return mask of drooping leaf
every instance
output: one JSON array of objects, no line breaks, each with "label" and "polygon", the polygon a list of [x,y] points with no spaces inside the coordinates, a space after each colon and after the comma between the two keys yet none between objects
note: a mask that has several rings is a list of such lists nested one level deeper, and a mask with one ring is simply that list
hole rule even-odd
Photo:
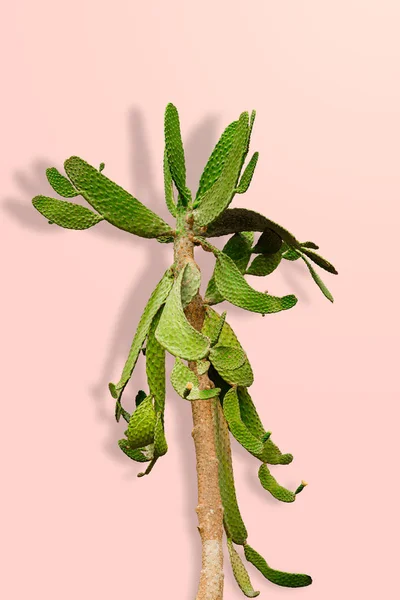
[{"label": "drooping leaf", "polygon": [[69,180],[59,172],[56,168],[53,167],[46,170],[46,175],[50,185],[60,196],[67,198],[72,198],[78,196],[79,192],[74,188]]},{"label": "drooping leaf", "polygon": [[243,545],[247,539],[247,531],[239,510],[235,488],[230,445],[229,430],[219,401],[215,403],[215,437],[218,462],[219,485],[224,514],[224,525],[228,536],[237,544]]},{"label": "drooping leaf", "polygon": [[316,272],[309,261],[307,260],[305,256],[301,256],[302,260],[303,259],[306,264],[313,279],[318,286],[321,290],[325,297],[331,301],[333,303],[334,299],[331,293],[324,283],[320,277]]},{"label": "drooping leaf", "polygon": [[198,360],[204,358],[207,354],[210,347],[210,340],[200,332],[193,328],[186,318],[183,309],[181,296],[182,282],[186,266],[181,270],[172,288],[167,300],[156,331],[155,335],[160,344],[173,355],[189,360]]},{"label": "drooping leaf", "polygon": [[262,464],[259,469],[258,474],[259,479],[264,489],[270,492],[272,496],[279,500],[283,502],[293,502],[296,498],[296,494],[280,485],[272,475],[269,470],[266,464]]},{"label": "drooping leaf", "polygon": [[255,591],[251,583],[251,581],[246,569],[238,553],[234,547],[230,538],[227,538],[227,542],[229,555],[233,573],[236,581],[239,587],[245,596],[251,598],[257,597],[260,593],[259,591]]},{"label": "drooping leaf", "polygon": [[283,256],[278,252],[274,254],[260,254],[256,256],[250,265],[245,274],[256,276],[265,276],[271,274],[279,265]]},{"label": "drooping leaf", "polygon": [[92,207],[96,210],[109,222],[120,229],[145,238],[154,238],[172,233],[170,226],[154,213],[121,187],[106,177],[95,168],[77,156],[73,156],[65,161],[64,166],[66,173],[78,191]]},{"label": "drooping leaf", "polygon": [[294,236],[281,226],[268,219],[264,216],[254,211],[241,208],[228,208],[213,222],[207,227],[207,231],[204,233],[204,237],[216,237],[244,231],[257,231],[262,232],[267,228],[271,229],[281,237],[281,239],[291,246],[301,249],[300,244]]},{"label": "drooping leaf", "polygon": [[193,212],[194,220],[197,226],[205,226],[212,222],[225,210],[232,200],[237,181],[240,173],[242,158],[246,143],[249,117],[247,112],[241,114],[234,132],[234,136],[231,148],[225,162],[220,176],[215,182],[198,200],[198,206]]},{"label": "drooping leaf", "polygon": [[263,443],[253,435],[245,425],[241,419],[239,404],[236,388],[234,387],[225,394],[223,402],[223,412],[232,434],[239,443],[247,450],[252,453],[261,453],[263,448]]},{"label": "drooping leaf", "polygon": [[67,229],[82,230],[87,229],[95,225],[99,222],[103,220],[102,216],[96,214],[87,208],[74,203],[44,196],[36,196],[32,201],[33,206],[47,219],[52,223]]},{"label": "drooping leaf", "polygon": [[168,162],[172,178],[185,205],[189,203],[191,199],[191,195],[190,191],[186,186],[186,172],[185,159],[178,112],[175,106],[171,102],[166,106],[164,124],[165,144]]},{"label": "drooping leaf", "polygon": [[198,201],[214,184],[221,174],[227,157],[232,146],[235,130],[237,125],[237,121],[234,121],[226,127],[208,160],[200,179],[199,186],[196,196],[194,207],[196,207]]},{"label": "drooping leaf", "polygon": [[148,334],[151,323],[156,314],[167,298],[173,286],[173,276],[169,268],[164,274],[162,278],[152,293],[140,319],[137,330],[134,337],[120,380],[117,384],[110,383],[109,388],[111,393],[114,398],[119,400],[131,376],[143,344]]},{"label": "drooping leaf", "polygon": [[[223,252],[232,258],[235,263],[242,274],[245,272],[251,255],[251,249],[254,235],[253,232],[241,232],[233,235],[225,245],[222,251]],[[214,272],[209,281],[204,299],[207,304],[213,305],[223,301],[224,299],[216,287]]]},{"label": "drooping leaf", "polygon": [[238,186],[234,192],[241,194],[245,193],[248,189],[252,180],[259,156],[259,152],[255,152],[246,167],[243,173]]},{"label": "drooping leaf", "polygon": [[185,365],[182,362],[178,357],[177,357],[171,374],[171,383],[178,395],[187,400],[204,400],[217,397],[220,393],[220,389],[216,388],[201,390],[199,388],[199,382],[195,373]]},{"label": "drooping leaf", "polygon": [[297,302],[297,298],[293,295],[288,295],[281,298],[273,296],[257,291],[249,285],[237,267],[232,259],[216,248],[212,247],[213,251],[216,256],[215,279],[217,287],[224,299],[237,306],[246,310],[263,314],[273,313],[292,308]]},{"label": "drooping leaf", "polygon": [[146,353],[146,369],[147,379],[151,395],[155,398],[155,410],[163,412],[165,404],[165,350],[159,343],[155,337],[155,331],[159,322],[163,308],[162,306],[155,316],[151,324],[147,338]]},{"label": "drooping leaf", "polygon": [[136,448],[131,448],[127,439],[121,439],[117,442],[120,448],[128,457],[137,462],[147,462],[152,459],[145,456],[141,450]]},{"label": "drooping leaf", "polygon": [[252,250],[253,253],[272,254],[278,253],[282,245],[282,240],[280,236],[276,232],[269,228],[266,228],[261,235],[256,244]]},{"label": "drooping leaf", "polygon": [[210,338],[211,346],[211,348],[215,346],[218,342],[225,322],[227,312],[225,310],[221,315],[218,323]]},{"label": "drooping leaf", "polygon": [[210,349],[209,359],[218,372],[224,377],[223,373],[226,370],[231,371],[238,368],[243,365],[246,359],[246,355],[242,349],[219,345],[219,346]]},{"label": "drooping leaf", "polygon": [[174,197],[173,186],[172,178],[169,166],[168,159],[167,151],[165,148],[163,162],[164,181],[164,185],[165,199],[167,207],[172,216],[176,217],[177,209]]},{"label": "drooping leaf", "polygon": [[282,258],[283,258],[290,261],[294,261],[300,258],[301,254],[300,252],[293,248],[289,247],[286,251],[282,253]]},{"label": "drooping leaf", "polygon": [[262,556],[256,552],[253,548],[246,544],[244,548],[246,559],[256,567],[264,576],[268,580],[277,585],[294,588],[307,586],[311,584],[312,580],[310,576],[305,574],[288,573],[275,570],[270,567]]},{"label": "drooping leaf", "polygon": [[154,456],[158,458],[166,454],[168,450],[168,446],[165,435],[163,417],[162,412],[157,412],[156,419],[154,435]]},{"label": "drooping leaf", "polygon": [[307,248],[317,250],[319,249],[319,246],[314,243],[315,242],[310,241],[306,241],[306,242],[301,243],[302,248]]},{"label": "drooping leaf", "polygon": [[154,442],[154,436],[156,417],[152,396],[148,396],[136,409],[131,416],[126,434],[130,448],[140,448]]},{"label": "drooping leaf", "polygon": [[199,289],[201,281],[201,275],[200,271],[194,262],[189,261],[187,265],[183,275],[181,293],[182,305],[184,309],[192,300],[196,295]]},{"label": "drooping leaf", "polygon": [[334,266],[321,256],[312,250],[304,247],[302,249],[303,254],[304,254],[310,258],[313,262],[325,270],[333,274],[338,274],[338,273]]}]

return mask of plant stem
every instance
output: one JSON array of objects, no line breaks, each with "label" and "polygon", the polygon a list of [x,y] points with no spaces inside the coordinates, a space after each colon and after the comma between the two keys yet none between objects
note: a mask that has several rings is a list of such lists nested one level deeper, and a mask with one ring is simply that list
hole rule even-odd
[{"label": "plant stem", "polygon": [[[223,528],[223,510],[220,493],[218,474],[218,461],[215,442],[215,413],[218,400],[199,400],[191,402],[193,422],[192,436],[195,444],[198,491],[198,505],[196,509],[198,517],[198,529],[201,537],[202,547],[202,567],[196,600],[222,600],[223,594],[223,550],[222,546]],[[175,254],[175,264],[178,271],[188,262],[194,262],[194,252],[193,237],[189,228],[185,232],[176,237],[174,246]],[[203,325],[205,312],[202,298],[198,293],[186,308],[185,313],[188,320],[195,329],[200,331]],[[213,382],[209,379],[208,374],[197,375],[196,362],[189,362],[189,368],[195,372],[199,380],[199,389],[205,389],[214,387]]]}]

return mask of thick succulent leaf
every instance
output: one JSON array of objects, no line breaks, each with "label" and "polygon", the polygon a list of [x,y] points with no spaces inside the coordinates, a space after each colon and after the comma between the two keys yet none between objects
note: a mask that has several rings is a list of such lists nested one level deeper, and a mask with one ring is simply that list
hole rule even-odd
[{"label": "thick succulent leaf", "polygon": [[173,286],[173,276],[170,269],[168,269],[152,293],[141,317],[131,346],[130,351],[121,376],[120,381],[116,384],[110,383],[109,388],[111,393],[114,398],[119,400],[131,376],[144,342],[148,334],[151,323],[156,314],[167,298]]},{"label": "thick succulent leaf", "polygon": [[183,274],[181,294],[182,304],[184,309],[192,300],[196,295],[199,290],[200,285],[201,281],[201,275],[200,271],[194,262],[188,262]]},{"label": "thick succulent leaf", "polygon": [[280,485],[272,475],[269,470],[266,464],[262,464],[259,469],[258,474],[261,484],[263,488],[270,492],[272,496],[281,501],[289,503],[294,501],[296,497],[296,494]]},{"label": "thick succulent leaf", "polygon": [[127,439],[122,439],[117,442],[120,448],[128,457],[137,462],[147,462],[151,459],[146,456],[140,449],[136,448],[131,448],[131,447]]},{"label": "thick succulent leaf", "polygon": [[96,214],[87,208],[74,203],[40,195],[33,198],[32,203],[35,208],[50,222],[67,229],[82,230],[87,229],[97,224],[98,222],[103,220],[102,216]]},{"label": "thick succulent leaf", "polygon": [[312,578],[308,575],[304,574],[288,573],[275,570],[270,567],[262,556],[256,552],[253,548],[246,544],[244,550],[246,559],[256,567],[264,576],[268,580],[277,585],[294,588],[309,586],[312,582]]},{"label": "thick succulent leaf", "polygon": [[166,454],[168,450],[168,446],[165,435],[163,418],[163,414],[159,411],[156,416],[156,419],[154,435],[154,454],[155,458],[161,457]]},{"label": "thick succulent leaf", "polygon": [[217,287],[224,299],[237,306],[246,310],[263,314],[267,314],[289,309],[293,307],[297,302],[297,298],[293,295],[288,295],[281,298],[269,295],[258,291],[251,287],[240,272],[233,260],[222,252],[214,248],[213,250],[216,255],[215,278]]},{"label": "thick succulent leaf", "polygon": [[213,185],[217,180],[221,174],[227,157],[231,149],[235,131],[237,125],[237,121],[234,121],[226,127],[208,160],[208,161],[201,176],[194,206],[196,207],[198,201]]},{"label": "thick succulent leaf", "polygon": [[288,245],[301,249],[300,244],[294,236],[281,226],[262,215],[254,211],[241,208],[232,208],[227,210],[222,214],[212,223],[207,227],[207,231],[204,234],[205,237],[216,237],[244,231],[257,231],[262,232],[267,228],[271,229],[281,237]]},{"label": "thick succulent leaf", "polygon": [[286,465],[290,464],[293,460],[293,455],[289,453],[283,454],[273,441],[269,437],[264,443],[262,454],[257,456],[262,462],[267,463],[273,465]]},{"label": "thick succulent leaf", "polygon": [[204,358],[208,353],[210,346],[210,340],[200,332],[193,328],[186,318],[183,309],[181,295],[183,277],[187,265],[181,270],[175,282],[167,300],[156,331],[155,335],[160,344],[173,355],[189,360],[198,360]]},{"label": "thick succulent leaf", "polygon": [[155,398],[155,407],[157,411],[163,411],[165,404],[165,350],[159,343],[155,337],[155,331],[158,325],[163,308],[161,307],[152,321],[147,339],[146,350],[146,372],[150,393]]},{"label": "thick succulent leaf", "polygon": [[223,401],[223,412],[229,426],[230,431],[237,441],[248,451],[253,454],[261,453],[263,449],[263,444],[261,440],[257,439],[245,425],[241,419],[239,403],[236,387],[232,387],[225,395]]},{"label": "thick succulent leaf", "polygon": [[205,389],[202,390],[197,388],[193,388],[187,396],[186,399],[190,401],[195,400],[208,400],[212,398],[215,398],[220,395],[221,389],[216,387],[215,388]]},{"label": "thick succulent leaf", "polygon": [[310,258],[313,262],[325,270],[333,274],[337,274],[338,273],[334,266],[321,256],[312,250],[304,247],[302,249],[303,254],[304,254]]},{"label": "thick succulent leaf", "polygon": [[256,244],[252,250],[253,253],[273,254],[279,251],[282,245],[282,240],[280,236],[276,232],[269,228],[266,228],[261,235],[258,240]]},{"label": "thick succulent leaf", "polygon": [[245,193],[248,189],[252,180],[259,156],[259,152],[255,152],[246,167],[243,173],[238,186],[234,192],[241,194]]},{"label": "thick succulent leaf", "polygon": [[224,524],[227,535],[230,538],[237,544],[243,545],[247,539],[247,531],[239,510],[235,488],[230,445],[230,439],[228,426],[222,411],[221,403],[216,401],[215,408],[215,431],[216,449],[218,461],[219,484],[222,504],[224,511]]},{"label": "thick succulent leaf", "polygon": [[[233,235],[224,246],[222,252],[230,256],[235,263],[242,274],[245,272],[251,256],[254,233],[252,232],[241,232]],[[210,305],[216,304],[223,301],[224,299],[216,287],[214,272],[209,281],[204,300]]]},{"label": "thick succulent leaf", "polygon": [[168,160],[167,150],[165,148],[163,161],[164,183],[164,188],[166,204],[168,209],[172,216],[176,217],[177,209],[174,197],[172,176],[170,170]]},{"label": "thick succulent leaf", "polygon": [[245,149],[248,131],[248,127],[249,117],[247,112],[241,114],[234,132],[234,136],[232,146],[226,159],[220,176],[211,187],[199,199],[199,205],[193,212],[194,220],[197,226],[206,226],[217,218],[227,207],[231,202],[240,172],[243,153]]},{"label": "thick succulent leaf", "polygon": [[306,256],[301,256],[308,268],[313,279],[318,286],[319,287],[326,298],[333,302],[334,300],[333,296],[320,277],[316,272],[309,261],[304,257]]},{"label": "thick succulent leaf", "polygon": [[227,542],[229,555],[233,573],[236,581],[239,587],[245,596],[251,598],[257,597],[260,593],[259,591],[255,591],[251,583],[251,580],[239,554],[233,546],[231,539],[227,538]]},{"label": "thick succulent leaf", "polygon": [[224,379],[227,375],[229,377],[230,372],[242,366],[247,358],[243,350],[227,346],[220,346],[220,345],[210,350],[209,359],[213,366]]},{"label": "thick succulent leaf", "polygon": [[314,243],[315,242],[309,241],[305,241],[307,242],[302,242],[301,245],[302,248],[307,248],[317,250],[319,249],[319,246]]},{"label": "thick succulent leaf", "polygon": [[221,390],[217,388],[202,390],[199,389],[199,383],[196,374],[188,367],[182,363],[183,362],[177,357],[171,374],[171,383],[176,392],[183,398],[187,400],[204,400],[216,397],[218,396]]},{"label": "thick succulent leaf", "polygon": [[126,434],[129,444],[131,448],[140,448],[154,442],[154,436],[156,417],[152,396],[148,396],[136,409],[131,416]]},{"label": "thick succulent leaf", "polygon": [[66,173],[76,188],[89,204],[103,216],[109,222],[120,229],[145,238],[153,238],[173,233],[170,226],[154,213],[121,187],[106,177],[95,168],[77,156],[73,156],[65,161],[64,166]]},{"label": "thick succulent leaf", "polygon": [[187,204],[191,199],[191,195],[190,191],[186,186],[186,172],[184,152],[181,134],[180,124],[178,112],[175,106],[171,102],[166,107],[164,123],[165,144],[171,176],[184,203]]},{"label": "thick succulent leaf", "polygon": [[218,343],[225,321],[227,312],[225,310],[220,317],[219,321],[215,329],[212,333],[212,335],[210,338],[211,343],[211,347],[213,347]]},{"label": "thick succulent leaf", "polygon": [[72,198],[78,196],[79,192],[74,188],[69,180],[59,172],[56,168],[53,167],[46,170],[46,175],[50,185],[60,196],[67,198]]},{"label": "thick succulent leaf", "polygon": [[255,257],[246,272],[246,274],[250,275],[259,276],[265,276],[271,274],[279,265],[281,261],[282,257],[281,252],[277,252],[274,254],[261,254]]},{"label": "thick succulent leaf", "polygon": [[286,251],[282,253],[282,257],[287,260],[292,261],[294,261],[300,258],[301,254],[300,252],[293,248],[289,247]]},{"label": "thick succulent leaf", "polygon": [[207,360],[203,359],[196,362],[197,373],[200,375],[205,374],[208,370],[210,366],[210,362]]}]

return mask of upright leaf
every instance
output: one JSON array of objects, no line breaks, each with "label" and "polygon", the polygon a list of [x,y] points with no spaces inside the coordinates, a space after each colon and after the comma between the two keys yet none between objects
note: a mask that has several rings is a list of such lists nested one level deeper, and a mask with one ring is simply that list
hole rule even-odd
[{"label": "upright leaf", "polygon": [[160,345],[155,336],[155,332],[158,325],[163,308],[161,307],[155,316],[151,324],[147,338],[146,353],[146,371],[150,394],[154,397],[156,410],[163,412],[165,404],[165,349]]},{"label": "upright leaf", "polygon": [[169,166],[172,178],[182,199],[184,200],[184,204],[188,204],[191,199],[190,191],[186,186],[186,170],[184,152],[181,134],[179,116],[176,107],[170,102],[166,108],[164,122],[165,144]]},{"label": "upright leaf", "polygon": [[172,216],[176,217],[177,213],[177,209],[174,197],[173,186],[172,178],[168,161],[168,156],[165,148],[164,155],[163,163],[164,181],[164,188],[166,204],[168,209]]},{"label": "upright leaf", "polygon": [[248,128],[248,113],[242,113],[235,129],[232,145],[223,167],[221,174],[212,186],[199,199],[199,205],[193,212],[194,218],[196,225],[201,227],[207,225],[213,221],[225,210],[232,200],[237,181],[240,173],[242,158],[247,138]]},{"label": "upright leaf", "polygon": [[104,217],[110,223],[123,230],[145,238],[153,238],[172,233],[171,228],[161,218],[118,185],[109,179],[100,172],[79,157],[73,156],[65,161],[64,166],[66,172],[75,187],[88,203]]},{"label": "upright leaf", "polygon": [[234,192],[241,194],[245,193],[248,189],[252,180],[259,156],[259,152],[255,152],[246,167],[243,173],[238,186]]},{"label": "upright leaf", "polygon": [[56,168],[53,167],[46,170],[46,175],[50,185],[60,196],[67,198],[71,198],[76,197],[79,193],[72,185],[68,179],[60,173]]},{"label": "upright leaf", "polygon": [[103,220],[102,216],[96,214],[85,207],[69,202],[43,196],[36,196],[32,201],[34,207],[50,222],[67,229],[82,230],[87,229],[95,225],[99,222]]},{"label": "upright leaf", "polygon": [[246,543],[244,550],[246,559],[254,565],[264,576],[268,580],[277,585],[294,588],[309,586],[313,581],[309,575],[283,572],[272,569],[266,562],[264,558]]},{"label": "upright leaf", "polygon": [[173,355],[189,360],[198,360],[204,358],[208,353],[210,346],[210,340],[201,333],[192,327],[186,318],[182,305],[181,293],[182,291],[182,281],[186,266],[181,270],[174,284],[170,294],[167,300],[158,326],[156,330],[155,335],[160,344]]}]

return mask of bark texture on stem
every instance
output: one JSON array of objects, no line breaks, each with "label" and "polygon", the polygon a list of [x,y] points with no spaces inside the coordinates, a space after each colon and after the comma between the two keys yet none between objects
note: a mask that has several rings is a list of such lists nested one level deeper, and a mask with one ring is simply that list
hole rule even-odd
[{"label": "bark texture on stem", "polygon": [[[198,505],[196,509],[198,517],[198,527],[202,543],[202,567],[196,600],[222,600],[223,594],[223,550],[222,546],[223,528],[223,510],[219,488],[218,463],[215,440],[215,418],[216,404],[219,400],[211,400],[191,401],[193,422],[194,427],[192,433],[195,445],[198,489]],[[188,262],[194,262],[194,250],[191,232],[175,239],[175,263],[179,271]],[[202,297],[198,293],[186,308],[185,313],[188,320],[194,328],[200,331],[203,325],[205,312]],[[215,386],[206,373],[198,376],[200,389],[206,389]],[[196,362],[189,362],[188,367],[197,374]]]}]

